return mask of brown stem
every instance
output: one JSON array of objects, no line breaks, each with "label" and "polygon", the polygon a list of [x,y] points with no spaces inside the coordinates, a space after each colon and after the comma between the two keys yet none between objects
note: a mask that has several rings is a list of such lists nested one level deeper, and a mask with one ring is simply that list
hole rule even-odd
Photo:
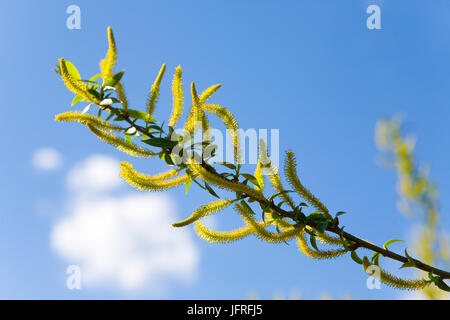
[{"label": "brown stem", "polygon": [[[341,231],[341,229],[336,225],[328,227],[326,230],[332,233],[343,236],[344,238],[353,242],[359,247],[365,248],[374,252],[376,252],[384,256],[403,263],[410,261],[407,257],[397,254],[393,252],[377,246],[369,242],[359,238],[349,233]],[[426,272],[431,272],[435,275],[442,277],[444,279],[450,279],[450,272],[445,271],[426,264],[416,259],[412,259],[414,262],[414,267]],[[294,214],[284,210],[275,205],[272,201],[267,200],[265,201],[253,198],[249,194],[244,197],[248,197],[264,205],[269,205],[271,209],[279,213],[282,217],[294,220]],[[153,136],[150,132],[140,127],[136,127],[139,132],[149,137]],[[128,116],[124,116],[124,120],[128,122],[129,124],[135,126]],[[202,164],[203,167],[208,170],[208,168]]]}]

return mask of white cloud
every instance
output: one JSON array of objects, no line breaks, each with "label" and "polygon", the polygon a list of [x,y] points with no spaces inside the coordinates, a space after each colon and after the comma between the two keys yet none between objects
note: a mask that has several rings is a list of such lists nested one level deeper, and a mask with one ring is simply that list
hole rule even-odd
[{"label": "white cloud", "polygon": [[[54,225],[51,232],[51,245],[68,263],[80,265],[83,286],[115,285],[123,289],[151,288],[155,293],[162,293],[172,280],[188,283],[195,278],[199,262],[199,252],[192,239],[193,237],[187,229],[175,229],[170,225],[175,221],[181,220],[175,213],[173,201],[169,196],[162,194],[127,193],[118,197],[107,194],[119,186],[114,177],[118,177],[117,167],[118,163],[115,159],[103,156],[92,156],[70,170],[67,181],[70,188],[68,205],[69,213]],[[87,194],[83,190],[87,189],[99,192]],[[103,178],[103,182],[95,181]]]},{"label": "white cloud", "polygon": [[119,161],[110,157],[102,155],[92,155],[80,163],[76,164],[69,172],[66,180],[68,188],[77,192],[108,191],[117,188],[122,182],[118,172],[120,172],[119,165]]},{"label": "white cloud", "polygon": [[32,157],[32,165],[37,169],[43,171],[53,171],[59,169],[63,163],[63,159],[61,154],[55,149],[48,147],[44,147],[35,151]]}]

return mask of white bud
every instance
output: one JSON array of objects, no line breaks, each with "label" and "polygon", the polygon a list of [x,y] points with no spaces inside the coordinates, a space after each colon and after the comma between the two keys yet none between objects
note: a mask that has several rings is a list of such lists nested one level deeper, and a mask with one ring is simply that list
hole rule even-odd
[{"label": "white bud", "polygon": [[89,104],[83,109],[82,113],[84,114],[88,112],[89,111],[92,104],[93,103]]},{"label": "white bud", "polygon": [[126,132],[126,134],[130,135],[134,135],[137,131],[138,130],[134,127],[130,127]]},{"label": "white bud", "polygon": [[108,98],[106,99],[105,99],[100,102],[100,106],[108,106],[112,104],[113,103],[112,99]]}]

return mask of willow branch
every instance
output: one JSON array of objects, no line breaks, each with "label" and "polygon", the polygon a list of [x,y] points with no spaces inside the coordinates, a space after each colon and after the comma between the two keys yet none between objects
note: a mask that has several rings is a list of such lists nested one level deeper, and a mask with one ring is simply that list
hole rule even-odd
[{"label": "willow branch", "polygon": [[[385,257],[404,263],[411,261],[414,261],[414,267],[426,272],[431,272],[435,275],[442,277],[444,279],[450,279],[450,272],[445,271],[426,264],[416,259],[411,259],[375,245],[365,240],[359,238],[349,233],[345,232],[336,224],[334,225],[328,226],[326,230],[330,232],[341,236],[346,239],[355,243],[352,249],[363,248],[376,252]],[[249,195],[245,194],[241,198],[249,198],[264,205],[268,205],[272,210],[277,212],[281,217],[294,220],[294,214],[283,209],[275,205],[273,201],[257,199]],[[133,121],[126,114],[122,116],[125,121],[131,125],[136,127],[137,131],[149,137],[154,137],[147,129],[135,125]],[[216,175],[218,174],[211,171],[210,168],[203,163],[201,163],[202,167]],[[313,228],[317,226],[312,224],[307,224]],[[108,107],[104,108],[105,110],[111,111]],[[223,178],[219,175],[217,176]]]}]

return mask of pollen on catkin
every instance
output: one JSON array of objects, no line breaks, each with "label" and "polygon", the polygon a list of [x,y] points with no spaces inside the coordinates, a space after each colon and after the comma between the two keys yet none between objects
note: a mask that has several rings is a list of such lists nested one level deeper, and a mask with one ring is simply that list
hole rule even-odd
[{"label": "pollen on catkin", "polygon": [[108,50],[106,56],[100,63],[101,74],[102,78],[104,81],[104,83],[112,78],[114,74],[113,73],[113,69],[116,63],[117,59],[117,49],[116,44],[113,33],[111,27],[108,27],[107,32],[108,30],[108,43],[109,45]]},{"label": "pollen on catkin", "polygon": [[184,96],[182,86],[182,70],[179,65],[176,69],[172,84],[173,106],[171,114],[168,125],[171,127],[175,127],[176,124],[182,114],[184,101]]},{"label": "pollen on catkin", "polygon": [[241,153],[239,127],[237,122],[233,114],[229,110],[222,106],[217,104],[203,104],[201,108],[207,112],[217,115],[219,117],[226,127],[228,132],[231,136],[233,144],[234,157],[236,163],[241,163]]},{"label": "pollen on catkin", "polygon": [[412,280],[407,280],[399,278],[384,270],[378,266],[370,263],[369,259],[365,256],[363,259],[363,269],[366,273],[370,275],[389,286],[399,289],[408,290],[419,290],[424,288],[428,286],[431,282],[424,279]]},{"label": "pollen on catkin", "polygon": [[231,191],[247,194],[252,197],[259,200],[266,201],[265,197],[261,192],[241,183],[237,182],[233,182],[224,178],[223,177],[208,171],[199,164],[195,163],[191,158],[187,166],[191,169],[191,171],[198,175],[201,179],[218,187],[224,189]]},{"label": "pollen on catkin", "polygon": [[329,212],[325,205],[317,198],[307,189],[302,185],[297,175],[296,166],[296,162],[295,157],[292,151],[288,150],[286,153],[285,172],[287,179],[291,185],[297,192],[300,196],[312,205],[318,210],[328,215]]},{"label": "pollen on catkin", "polygon": [[202,206],[196,210],[195,210],[191,216],[184,220],[179,222],[173,223],[172,226],[177,227],[182,227],[190,224],[206,216],[214,214],[222,210],[228,206],[233,202],[233,200],[227,199],[222,199],[215,201]]},{"label": "pollen on catkin", "polygon": [[258,165],[265,168],[264,169],[268,176],[269,180],[272,185],[277,192],[277,193],[281,193],[281,197],[288,203],[290,207],[294,209],[295,205],[293,200],[285,190],[281,181],[281,178],[276,167],[270,159],[268,155],[267,147],[263,139],[259,139],[259,158]]},{"label": "pollen on catkin", "polygon": [[[310,248],[305,238],[306,233],[305,228],[312,229],[308,226],[306,226],[302,228],[299,228],[303,231],[296,236],[300,251],[301,251],[306,255],[313,258],[327,259],[339,256],[345,253],[346,251],[342,249],[342,250],[317,251]],[[324,233],[320,233],[316,236],[322,243],[334,245],[338,245],[338,244],[335,238],[328,235]],[[290,222],[280,219],[275,222],[282,230],[294,226]]]},{"label": "pollen on catkin", "polygon": [[125,91],[124,87],[121,81],[119,81],[116,85],[115,87],[117,91],[118,96],[122,105],[125,110],[128,109],[128,102]]},{"label": "pollen on catkin", "polygon": [[194,82],[193,83],[192,81],[191,86],[192,105],[188,115],[188,116],[184,126],[184,130],[192,136],[194,135],[195,131],[197,129],[196,125],[199,123],[204,123],[203,119],[205,115],[203,110],[202,110],[200,101]]},{"label": "pollen on catkin", "polygon": [[253,217],[246,207],[237,203],[235,206],[236,211],[241,215],[245,222],[248,226],[252,227],[255,235],[262,240],[269,242],[276,243],[286,241],[296,236],[301,233],[301,229],[299,229],[292,227],[283,232],[275,233],[269,231],[257,221]]},{"label": "pollen on catkin", "polygon": [[86,114],[76,111],[69,111],[71,112],[66,112],[55,116],[55,120],[59,121],[70,122],[76,122],[97,127],[104,130],[116,131],[120,131],[124,129],[119,126],[111,124],[103,120],[99,117],[90,114]]},{"label": "pollen on catkin", "polygon": [[200,221],[196,221],[194,228],[195,231],[200,238],[211,243],[229,243],[240,240],[254,233],[254,228],[250,226],[246,226],[232,231],[218,231],[212,230],[208,228],[202,223]]},{"label": "pollen on catkin", "polygon": [[60,64],[61,76],[67,88],[74,93],[82,97],[84,100],[98,104],[101,102],[89,92],[87,87],[83,84],[81,80],[74,78],[68,71],[64,58],[59,59]]},{"label": "pollen on catkin", "polygon": [[200,104],[204,104],[221,86],[221,84],[217,84],[208,88],[204,91],[202,93],[199,98],[199,100]]},{"label": "pollen on catkin", "polygon": [[254,188],[262,192],[264,189],[264,176],[260,161],[259,159],[254,173],[254,177],[255,177],[257,181],[259,186],[255,185]]},{"label": "pollen on catkin", "polygon": [[160,86],[163,76],[165,72],[166,66],[167,65],[163,64],[154,82],[150,91],[150,95],[148,100],[147,103],[147,111],[149,116],[153,115],[155,109],[156,103],[159,97]]},{"label": "pollen on catkin", "polygon": [[178,186],[186,182],[190,178],[188,175],[176,176],[178,174],[178,170],[171,170],[168,172],[153,176],[146,175],[135,170],[131,164],[127,162],[122,162],[120,165],[121,170],[120,175],[128,184],[132,186],[141,191],[162,191],[174,187]]},{"label": "pollen on catkin", "polygon": [[102,129],[97,129],[94,125],[86,124],[90,131],[92,132],[99,138],[105,142],[115,147],[119,150],[130,155],[137,157],[151,157],[156,155],[155,153],[143,148],[139,147],[134,144],[123,139],[116,135]]},{"label": "pollen on catkin", "polygon": [[309,246],[306,239],[305,238],[305,231],[303,230],[301,234],[297,236],[297,243],[300,250],[302,252],[307,256],[312,258],[321,259],[329,259],[338,257],[348,252],[344,249],[330,250],[322,251],[318,251],[311,248]]}]

